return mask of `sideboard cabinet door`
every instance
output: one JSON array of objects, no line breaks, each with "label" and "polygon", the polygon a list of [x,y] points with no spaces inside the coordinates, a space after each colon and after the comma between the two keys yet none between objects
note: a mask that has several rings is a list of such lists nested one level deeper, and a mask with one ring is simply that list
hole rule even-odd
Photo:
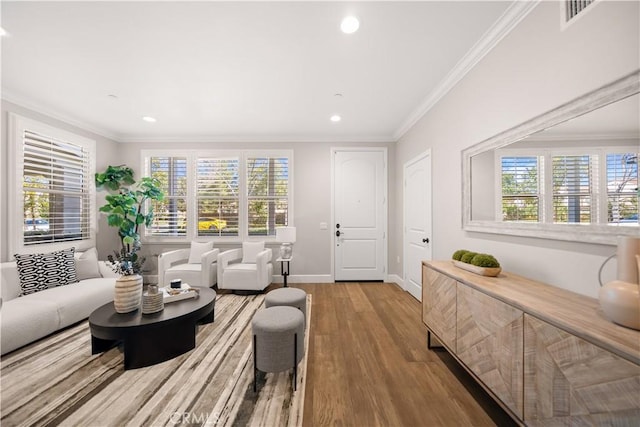
[{"label": "sideboard cabinet door", "polygon": [[462,284],[458,284],[457,299],[457,356],[518,418],[522,419],[523,403],[523,312],[483,293]]},{"label": "sideboard cabinet door", "polygon": [[525,422],[529,425],[640,425],[640,367],[584,340],[559,329],[530,315],[525,315],[524,338],[525,357],[524,364]]},{"label": "sideboard cabinet door", "polygon": [[427,326],[439,339],[442,343],[455,353],[456,327],[456,287],[457,281],[428,267],[423,266],[423,293],[422,297],[423,307],[423,321]]}]

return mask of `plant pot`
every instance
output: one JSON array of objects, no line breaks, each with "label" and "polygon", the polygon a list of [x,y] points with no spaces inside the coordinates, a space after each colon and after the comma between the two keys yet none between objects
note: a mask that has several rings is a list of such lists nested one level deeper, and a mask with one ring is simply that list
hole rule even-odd
[{"label": "plant pot", "polygon": [[140,307],[143,285],[143,278],[139,275],[128,275],[124,276],[121,276],[116,280],[114,296],[114,308],[117,313],[128,313],[136,310]]},{"label": "plant pot", "polygon": [[452,263],[457,267],[476,274],[484,276],[494,277],[499,275],[501,271],[501,267],[497,267],[493,268],[489,267],[481,267],[459,261],[455,260],[452,260]]}]

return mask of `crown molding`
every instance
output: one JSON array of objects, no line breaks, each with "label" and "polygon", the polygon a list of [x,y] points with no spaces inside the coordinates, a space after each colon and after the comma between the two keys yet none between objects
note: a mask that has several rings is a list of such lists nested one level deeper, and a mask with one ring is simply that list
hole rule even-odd
[{"label": "crown molding", "polygon": [[111,140],[115,142],[119,142],[121,138],[121,135],[115,134],[106,129],[94,126],[81,121],[74,117],[62,114],[49,107],[36,103],[3,88],[1,95],[1,99],[21,107],[46,116],[64,123]]},{"label": "crown molding", "polygon": [[506,36],[536,7],[540,0],[516,0],[474,45],[438,85],[435,89],[430,92],[425,99],[410,115],[394,133],[393,137],[397,142],[441,99],[469,72]]},{"label": "crown molding", "polygon": [[119,142],[126,143],[185,143],[185,142],[198,143],[303,143],[392,143],[397,141],[391,136],[368,136],[346,137],[341,136],[331,137],[322,136],[312,137],[308,136],[276,135],[271,135],[262,137],[253,135],[203,135],[163,136],[144,135],[135,137],[129,136],[124,136],[119,139]]}]

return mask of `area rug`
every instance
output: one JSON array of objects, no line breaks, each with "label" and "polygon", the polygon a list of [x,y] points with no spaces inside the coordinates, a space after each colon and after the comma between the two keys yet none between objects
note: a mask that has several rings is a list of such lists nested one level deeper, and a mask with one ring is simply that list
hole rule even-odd
[{"label": "area rug", "polygon": [[[149,367],[124,371],[122,349],[114,348],[102,354],[92,355],[89,327],[86,321],[3,357],[1,363],[1,424],[9,426],[61,425],[76,426],[148,426],[165,425],[250,426],[302,426],[307,360],[306,355],[298,366],[297,392],[293,390],[292,370],[276,374],[258,374],[258,393],[253,393],[253,370],[251,320],[256,311],[263,306],[264,295],[244,296],[226,294],[218,296],[215,308],[215,322],[198,327],[195,349],[174,359]],[[305,356],[308,350],[311,304],[309,294],[305,338]]]}]

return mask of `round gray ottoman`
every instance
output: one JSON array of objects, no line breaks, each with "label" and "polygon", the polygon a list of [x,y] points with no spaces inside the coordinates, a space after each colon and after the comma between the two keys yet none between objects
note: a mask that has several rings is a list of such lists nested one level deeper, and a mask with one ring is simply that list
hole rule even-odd
[{"label": "round gray ottoman", "polygon": [[296,308],[285,306],[277,306],[259,310],[254,316],[252,320],[254,367],[254,391],[256,391],[256,383],[257,371],[268,372],[279,372],[294,368],[294,390],[296,389],[297,375],[297,365],[304,356],[304,318],[302,312]]},{"label": "round gray ottoman", "polygon": [[303,313],[306,322],[306,308],[307,294],[302,289],[286,287],[288,288],[281,288],[268,292],[265,297],[265,307],[286,306],[297,308]]}]

